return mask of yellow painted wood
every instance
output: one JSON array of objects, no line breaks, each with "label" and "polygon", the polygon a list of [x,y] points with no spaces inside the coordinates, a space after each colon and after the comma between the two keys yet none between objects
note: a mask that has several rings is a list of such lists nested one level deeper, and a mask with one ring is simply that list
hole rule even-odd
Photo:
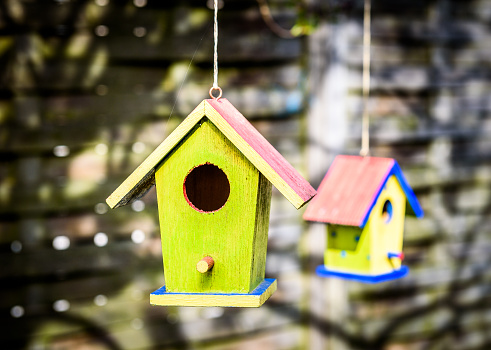
[{"label": "yellow painted wood", "polygon": [[[370,236],[367,229],[362,229],[357,227],[338,225],[328,225],[327,230],[327,248],[324,255],[325,261],[325,265],[330,269],[341,272],[367,274],[370,274],[370,262],[369,258],[370,254],[371,244]],[[360,238],[356,242],[356,237]],[[333,237],[333,232],[336,235]]]},{"label": "yellow painted wood", "polygon": [[329,225],[330,227],[328,231],[329,236],[327,241],[329,249],[334,249],[352,251],[356,251],[361,237],[362,229],[358,227],[335,225]]},{"label": "yellow painted wood", "polygon": [[[406,202],[404,193],[395,176],[391,176],[388,180],[377,201],[373,208],[366,225],[363,229],[357,227],[337,225],[327,225],[327,248],[324,255],[324,263],[329,269],[341,272],[376,275],[387,273],[400,268],[402,262],[396,258],[389,259],[386,255],[390,252],[398,253],[402,252],[404,221]],[[393,213],[391,219],[387,222],[383,215],[383,206],[386,200],[391,200]],[[357,243],[355,237],[360,237]]]},{"label": "yellow painted wood", "polygon": [[[262,198],[271,194],[262,183],[260,173],[251,163],[207,118],[203,118],[185,138],[180,145],[174,149],[156,171],[156,181],[164,270],[167,291],[183,293],[248,293],[256,287],[264,275],[264,264],[267,241],[267,228],[263,223],[269,220],[269,199]],[[184,195],[183,184],[188,173],[195,167],[207,163],[214,164],[226,174],[230,185],[230,195],[224,206],[215,212],[201,212],[193,208],[187,201]],[[212,270],[202,274],[196,270],[196,263],[206,256],[211,256],[215,262]],[[263,213],[258,213],[258,207]]]},{"label": "yellow painted wood", "polygon": [[306,203],[274,170],[241,136],[232,128],[208,102],[204,101],[205,105],[205,114],[220,130],[250,161],[288,200],[298,209]]},{"label": "yellow painted wood", "polygon": [[202,101],[188,116],[138,167],[133,172],[106,200],[107,204],[112,208],[116,208],[128,204],[133,199],[141,197],[145,193],[140,193],[135,197],[133,197],[134,193],[142,190],[139,187],[142,181],[152,175],[155,170],[156,165],[167,155],[204,116],[204,111],[205,101]]},{"label": "yellow painted wood", "polygon": [[261,295],[251,295],[247,294],[239,295],[226,295],[194,294],[174,294],[150,295],[150,304],[162,306],[191,306],[210,307],[214,306],[227,307],[259,307],[276,291],[277,287],[276,279]]},{"label": "yellow painted wood", "polygon": [[[372,213],[367,223],[372,237],[371,274],[379,274],[392,271],[400,268],[401,263],[399,259],[395,258],[388,260],[387,255],[388,251],[397,253],[402,251],[403,243],[403,236],[406,202],[406,198],[402,189],[395,176],[391,176],[388,180],[385,187],[372,211]],[[383,206],[386,200],[390,200],[392,204],[393,212],[391,220],[387,223],[382,216]]]}]

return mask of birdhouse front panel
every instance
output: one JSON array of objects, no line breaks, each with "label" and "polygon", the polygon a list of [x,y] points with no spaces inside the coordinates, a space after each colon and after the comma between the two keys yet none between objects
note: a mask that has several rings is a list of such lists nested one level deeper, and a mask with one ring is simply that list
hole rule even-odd
[{"label": "birdhouse front panel", "polygon": [[395,176],[391,176],[387,181],[372,209],[366,225],[362,228],[355,226],[335,225],[327,224],[327,248],[325,254],[325,265],[331,269],[341,272],[374,275],[387,273],[400,268],[401,264],[400,259],[389,257],[389,253],[401,253],[403,243],[403,229],[406,201],[404,193]]},{"label": "birdhouse front panel", "polygon": [[401,259],[388,257],[390,253],[399,254],[402,252],[404,223],[406,204],[406,197],[398,181],[395,176],[390,176],[387,181],[373,208],[366,226],[371,238],[371,250],[370,259],[371,265],[370,274],[380,274],[399,269],[401,265]]},{"label": "birdhouse front panel", "polygon": [[156,181],[166,290],[170,292],[201,293],[250,293],[264,278],[271,191],[271,184],[252,164],[217,128],[209,119],[203,118],[165,159],[157,169],[155,177]]}]

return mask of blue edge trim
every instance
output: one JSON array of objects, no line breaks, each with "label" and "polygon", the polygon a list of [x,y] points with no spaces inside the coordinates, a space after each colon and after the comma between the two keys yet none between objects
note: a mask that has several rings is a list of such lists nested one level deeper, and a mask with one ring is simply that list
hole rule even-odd
[{"label": "blue edge trim", "polygon": [[401,278],[408,274],[409,270],[408,266],[401,266],[400,270],[395,270],[391,272],[386,274],[376,275],[366,275],[360,274],[346,273],[335,271],[329,270],[323,265],[319,265],[316,269],[317,275],[321,277],[334,277],[361,282],[368,283],[376,283],[388,281],[396,279]]},{"label": "blue edge trim", "polygon": [[387,175],[375,196],[373,201],[365,217],[359,227],[363,228],[366,224],[369,218],[371,212],[376,203],[378,198],[390,176],[395,175],[399,181],[400,185],[404,192],[406,196],[408,202],[412,211],[416,217],[420,218],[424,216],[423,210],[418,201],[412,189],[409,185],[406,179],[403,174],[401,169],[397,162],[394,159],[394,163],[391,169]]},{"label": "blue edge trim", "polygon": [[169,295],[173,294],[178,295],[225,295],[229,296],[234,295],[261,295],[273,284],[276,279],[266,278],[250,293],[192,293],[170,292],[166,292],[165,285],[150,294],[153,295],[161,295],[165,294]]}]

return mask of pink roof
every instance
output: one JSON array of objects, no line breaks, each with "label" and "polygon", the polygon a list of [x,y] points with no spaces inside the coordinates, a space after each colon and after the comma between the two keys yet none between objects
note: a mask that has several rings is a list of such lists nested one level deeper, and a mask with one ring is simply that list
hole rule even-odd
[{"label": "pink roof", "polygon": [[257,153],[292,190],[306,203],[316,194],[315,190],[293,167],[259,132],[228,100],[223,98],[218,100],[214,99],[208,99],[206,100],[230,125]]},{"label": "pink roof", "polygon": [[366,157],[341,155],[336,157],[319,187],[317,196],[312,199],[303,216],[304,220],[323,222],[334,224],[346,225],[363,227],[366,223],[369,215],[385,183],[390,175],[395,175],[407,197],[411,208],[417,217],[421,217],[423,213],[421,208],[395,160],[388,158]]}]

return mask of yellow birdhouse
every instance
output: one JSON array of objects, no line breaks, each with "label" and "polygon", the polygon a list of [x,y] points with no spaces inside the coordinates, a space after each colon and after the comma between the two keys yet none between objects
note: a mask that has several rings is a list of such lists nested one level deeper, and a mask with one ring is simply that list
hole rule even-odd
[{"label": "yellow birdhouse", "polygon": [[298,209],[315,195],[315,190],[226,99],[209,99],[203,101],[114,192],[107,200],[110,207],[115,208],[129,203],[145,194],[148,189],[156,183],[165,281],[165,286],[150,294],[150,303],[157,305],[258,307],[267,300],[276,289],[276,279],[264,279],[272,183]]},{"label": "yellow birdhouse", "polygon": [[305,212],[303,218],[308,221],[327,223],[327,245],[324,257],[324,265],[319,266],[316,271],[320,277],[337,277],[371,283],[386,281],[402,277],[408,273],[408,268],[401,264],[404,257],[402,252],[404,223],[407,202],[407,210],[419,218],[423,216],[423,211],[402,173],[401,169],[395,160],[388,158],[349,156],[337,156],[319,187],[318,194],[311,202]]}]

